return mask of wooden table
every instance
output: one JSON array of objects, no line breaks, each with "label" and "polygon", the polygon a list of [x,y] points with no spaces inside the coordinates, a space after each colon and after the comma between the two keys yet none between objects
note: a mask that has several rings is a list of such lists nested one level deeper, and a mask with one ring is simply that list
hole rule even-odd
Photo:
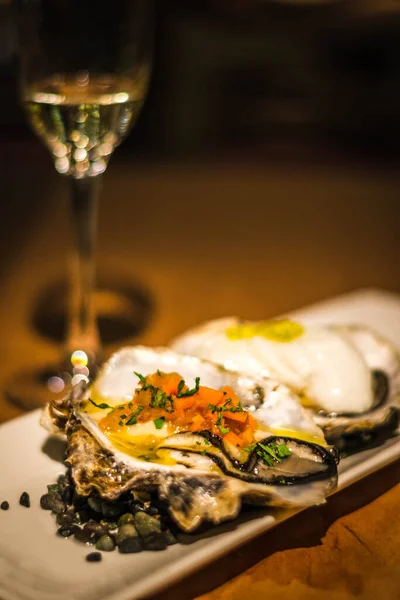
[{"label": "wooden table", "polygon": [[[105,178],[100,210],[98,258],[100,276],[112,276],[147,289],[152,297],[154,310],[148,327],[129,343],[164,344],[184,328],[212,317],[235,314],[251,319],[267,318],[358,287],[375,286],[400,292],[400,178],[396,170],[362,166],[273,164],[259,161],[186,164],[142,164],[114,159]],[[325,507],[310,509],[158,596],[157,600],[184,600],[205,593],[208,600],[243,598],[262,599],[364,598],[380,596],[382,600],[399,598],[400,527],[398,518],[400,467],[398,462],[331,498]],[[14,146],[1,174],[2,187],[0,255],[0,381],[2,390],[10,376],[31,365],[58,359],[60,346],[40,335],[32,326],[32,308],[43,288],[65,276],[65,255],[69,237],[66,184],[53,173],[40,151]],[[0,422],[18,416],[19,410],[9,405],[3,395],[0,399]],[[238,575],[238,579],[219,590],[210,591]]]}]

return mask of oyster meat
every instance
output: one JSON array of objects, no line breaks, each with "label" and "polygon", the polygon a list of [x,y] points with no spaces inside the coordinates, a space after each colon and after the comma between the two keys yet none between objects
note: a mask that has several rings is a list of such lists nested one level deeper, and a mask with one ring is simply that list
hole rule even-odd
[{"label": "oyster meat", "polygon": [[275,381],[235,373],[198,358],[180,355],[168,349],[133,347],[119,350],[105,365],[92,385],[78,384],[66,399],[50,403],[43,412],[41,423],[53,432],[61,432],[67,435],[67,461],[78,493],[84,496],[97,495],[111,502],[130,490],[152,492],[167,503],[171,516],[182,530],[193,531],[203,522],[219,523],[237,516],[243,502],[263,505],[287,507],[306,506],[321,503],[336,487],[338,456],[336,450],[326,444],[322,432],[286,386]]},{"label": "oyster meat", "polygon": [[399,423],[400,361],[398,351],[387,341],[365,326],[357,325],[303,325],[288,319],[260,322],[244,322],[235,317],[213,321],[188,331],[172,342],[171,347],[179,352],[210,360],[227,368],[262,377],[271,377],[285,384],[300,396],[303,405],[312,411],[315,421],[323,430],[327,441],[343,451],[348,451],[379,443],[395,431]]}]

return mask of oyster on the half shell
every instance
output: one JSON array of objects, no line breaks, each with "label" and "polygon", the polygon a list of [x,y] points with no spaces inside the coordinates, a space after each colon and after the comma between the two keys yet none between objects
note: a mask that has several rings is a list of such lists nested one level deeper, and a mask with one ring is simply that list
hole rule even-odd
[{"label": "oyster on the half shell", "polygon": [[[288,507],[305,506],[321,503],[336,487],[338,455],[335,449],[326,445],[322,432],[301,406],[296,397],[286,386],[273,381],[234,373],[197,358],[179,355],[168,349],[153,349],[142,347],[124,348],[112,356],[90,387],[76,386],[68,397],[47,406],[42,417],[42,423],[53,432],[64,431],[67,436],[67,460],[78,493],[85,496],[96,494],[111,501],[130,490],[155,492],[167,502],[171,516],[182,530],[192,531],[205,521],[216,523],[237,516],[242,503]],[[223,434],[217,435],[210,428],[177,426],[171,415],[172,405],[161,419],[135,420],[138,409],[137,398],[144,398],[148,390],[142,383],[158,372],[161,378],[170,373],[178,373],[190,388],[198,376],[201,385],[217,391],[227,385],[239,400],[244,419],[251,420],[246,411],[251,413],[255,443],[245,449],[223,439],[228,428],[221,428]],[[153,401],[161,390],[152,386]],[[265,448],[272,458],[265,458],[259,448]],[[180,403],[175,399],[175,408]]]},{"label": "oyster on the half shell", "polygon": [[176,351],[209,360],[228,368],[261,377],[271,377],[285,384],[300,396],[303,405],[313,412],[315,422],[321,427],[328,442],[335,445],[341,450],[348,451],[381,442],[395,431],[399,423],[400,389],[400,359],[397,350],[387,341],[365,326],[357,325],[306,325],[286,319],[261,322],[245,322],[235,317],[213,321],[190,330],[178,337],[170,346]]}]

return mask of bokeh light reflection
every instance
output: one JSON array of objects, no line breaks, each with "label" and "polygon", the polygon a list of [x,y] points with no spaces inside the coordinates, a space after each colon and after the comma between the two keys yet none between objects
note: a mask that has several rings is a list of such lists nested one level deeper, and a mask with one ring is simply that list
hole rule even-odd
[{"label": "bokeh light reflection", "polygon": [[72,377],[72,381],[71,382],[73,386],[81,382],[82,381],[88,382],[88,377],[82,374],[77,374]]},{"label": "bokeh light reflection", "polygon": [[72,353],[71,358],[71,362],[74,368],[75,367],[87,367],[88,363],[88,357],[86,353],[82,350],[77,350]]},{"label": "bokeh light reflection", "polygon": [[70,167],[70,163],[67,157],[60,157],[62,158],[58,158],[55,162],[55,167],[58,172],[62,174],[64,174],[68,172]]},{"label": "bokeh light reflection", "polygon": [[56,393],[60,393],[64,390],[65,386],[65,383],[62,378],[57,376],[53,376],[48,379],[47,384],[48,389],[53,393],[58,394]]}]

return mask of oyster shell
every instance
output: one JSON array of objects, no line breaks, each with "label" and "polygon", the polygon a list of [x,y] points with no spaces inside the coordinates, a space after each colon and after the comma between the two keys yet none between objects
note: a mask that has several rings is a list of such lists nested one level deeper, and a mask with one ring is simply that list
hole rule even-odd
[{"label": "oyster shell", "polygon": [[172,342],[171,347],[177,351],[213,361],[232,369],[263,377],[272,377],[284,383],[301,396],[304,405],[313,412],[315,422],[321,427],[328,442],[336,445],[341,451],[348,451],[379,443],[392,434],[399,425],[400,387],[400,359],[397,350],[387,341],[365,326],[357,325],[315,325],[305,326],[288,320],[248,323],[235,318],[214,321],[188,331]]},{"label": "oyster shell", "polygon": [[[242,502],[281,507],[306,506],[321,503],[336,486],[338,457],[335,449],[326,445],[321,432],[287,387],[273,381],[240,375],[193,357],[179,355],[168,349],[124,348],[113,355],[90,388],[80,383],[64,401],[53,402],[44,410],[42,423],[52,430],[63,431],[67,437],[67,461],[79,495],[96,494],[111,501],[130,490],[155,492],[168,503],[169,512],[181,529],[192,532],[205,520],[216,524],[238,515]],[[98,425],[105,410],[113,413],[113,408],[130,401],[139,381],[135,372],[146,376],[160,369],[164,372],[177,371],[188,382],[199,376],[202,384],[218,390],[228,384],[240,398],[243,408],[249,411],[257,421],[257,444],[245,451],[236,448],[208,430],[171,432],[166,425],[156,431],[153,421],[125,427],[122,439]],[[285,458],[264,462],[259,444],[269,448],[287,448]],[[148,438],[150,428],[152,441],[147,455],[143,455],[143,430]],[[94,399],[96,406],[89,402],[89,398]]]}]

